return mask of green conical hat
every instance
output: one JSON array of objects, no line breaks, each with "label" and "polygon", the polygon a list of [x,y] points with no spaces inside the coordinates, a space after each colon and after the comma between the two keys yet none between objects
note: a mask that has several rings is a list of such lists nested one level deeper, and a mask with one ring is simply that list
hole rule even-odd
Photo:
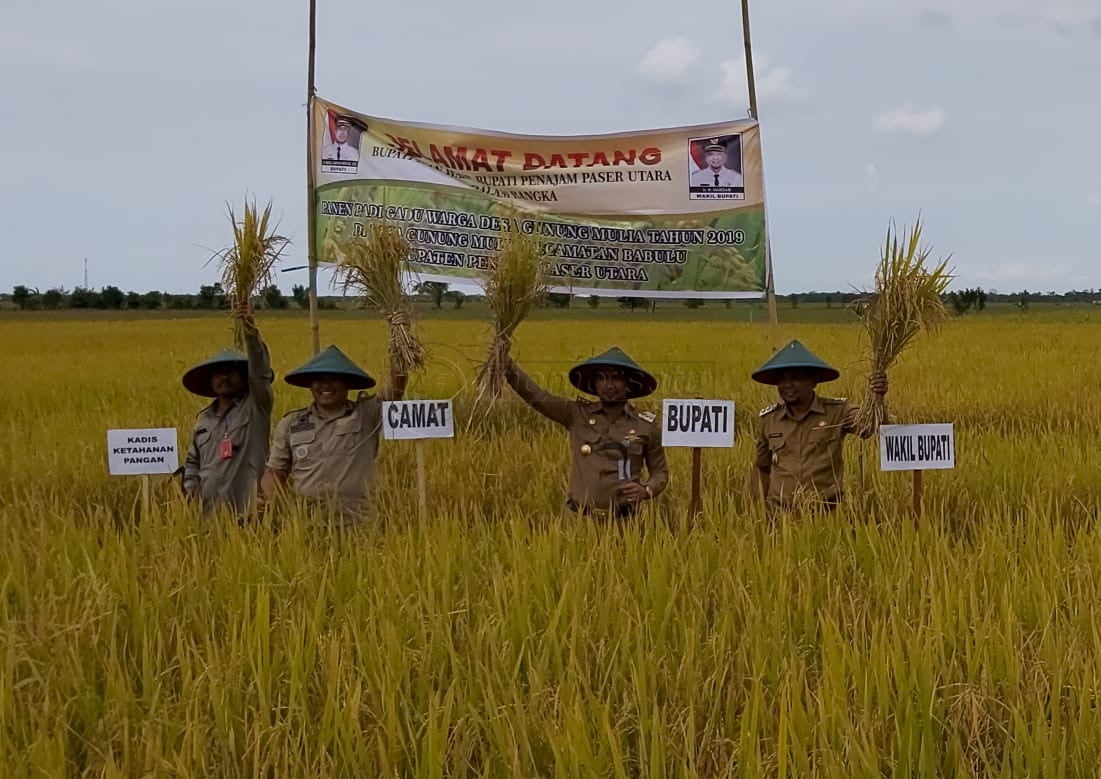
[{"label": "green conical hat", "polygon": [[215,397],[212,385],[212,378],[216,369],[237,368],[247,374],[248,360],[246,355],[234,350],[226,349],[207,360],[194,366],[185,373],[182,380],[183,385],[186,389],[194,394],[205,397]]},{"label": "green conical hat", "polygon": [[578,389],[588,394],[596,395],[595,383],[596,375],[601,369],[616,368],[624,371],[628,378],[628,398],[637,398],[649,395],[657,389],[657,381],[654,376],[642,368],[618,347],[613,347],[604,353],[591,358],[579,364],[570,370],[569,375],[570,382]]},{"label": "green conical hat", "polygon": [[812,373],[816,382],[821,383],[835,380],[840,376],[840,372],[828,364],[808,349],[799,340],[794,340],[778,351],[763,365],[752,374],[752,379],[763,384],[776,385],[780,372],[791,369],[805,369]]},{"label": "green conical hat", "polygon": [[338,375],[346,381],[350,389],[361,390],[375,386],[376,380],[355,364],[335,345],[331,345],[302,366],[286,375],[284,381],[295,386],[309,388],[314,378],[323,374]]}]

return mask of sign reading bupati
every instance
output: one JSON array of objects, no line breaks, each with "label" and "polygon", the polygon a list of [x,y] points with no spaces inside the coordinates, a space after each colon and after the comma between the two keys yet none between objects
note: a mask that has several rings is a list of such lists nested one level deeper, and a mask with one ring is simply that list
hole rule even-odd
[{"label": "sign reading bupati", "polygon": [[734,447],[734,420],[735,404],[731,400],[666,399],[663,404],[662,421],[662,444],[668,447],[725,448]]},{"label": "sign reading bupati", "polygon": [[178,467],[177,431],[171,427],[166,429],[124,429],[107,431],[108,462],[110,475],[172,474]]},{"label": "sign reading bupati", "polygon": [[409,268],[426,281],[476,280],[486,271],[491,257],[510,234],[535,235],[552,264],[552,292],[616,296],[700,298],[760,297],[765,287],[765,230],[763,184],[758,123],[749,119],[696,127],[593,136],[531,136],[399,122],[360,114],[320,99],[313,100],[312,158],[316,184],[316,254],[321,262],[340,263],[345,246],[364,237],[373,223],[400,225],[413,248]]},{"label": "sign reading bupati", "polygon": [[404,440],[434,438],[454,438],[454,423],[452,411],[452,404],[450,400],[410,400],[408,401],[388,401],[383,403],[383,430],[384,438],[390,440]]},{"label": "sign reading bupati", "polygon": [[921,424],[917,425],[882,425],[879,430],[881,471],[899,471],[953,469],[955,465],[954,429],[952,424]]}]

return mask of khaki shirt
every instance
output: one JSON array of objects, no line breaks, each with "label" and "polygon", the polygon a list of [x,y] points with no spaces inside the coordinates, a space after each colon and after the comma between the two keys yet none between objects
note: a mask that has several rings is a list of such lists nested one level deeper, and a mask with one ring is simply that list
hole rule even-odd
[{"label": "khaki shirt", "polygon": [[[223,503],[239,514],[247,513],[268,456],[268,441],[274,397],[272,386],[274,376],[267,347],[257,333],[245,336],[248,359],[248,394],[233,403],[226,413],[220,416],[216,413],[217,400],[198,413],[192,435],[191,445],[185,460],[183,485],[186,490],[198,489],[204,512],[208,512]],[[232,441],[232,457],[224,458],[219,454],[224,438]]]},{"label": "khaki shirt", "polygon": [[759,419],[755,463],[756,467],[770,473],[768,502],[780,505],[792,505],[803,502],[833,502],[842,498],[844,473],[842,454],[843,436],[857,432],[854,424],[859,407],[842,398],[829,398],[816,395],[808,411],[801,417],[795,417],[786,403],[778,403],[763,409]]},{"label": "khaki shirt", "polygon": [[379,448],[382,402],[376,394],[348,402],[343,415],[327,418],[320,415],[315,404],[290,412],[281,419],[276,428],[267,465],[272,470],[288,474],[295,494],[305,498],[332,502],[344,521],[357,521],[369,507],[371,491],[376,479],[376,461]]},{"label": "khaki shirt", "polygon": [[[653,496],[657,497],[668,484],[667,462],[660,438],[660,424],[652,414],[641,413],[629,405],[615,419],[608,417],[600,401],[574,400],[554,395],[541,388],[513,362],[507,373],[508,382],[522,399],[542,415],[566,428],[569,433],[572,463],[569,487],[569,499],[581,507],[607,509],[617,505],[616,488],[623,480],[636,481],[649,487]],[[644,466],[649,480],[642,480]],[[625,455],[616,445],[625,447]]]}]

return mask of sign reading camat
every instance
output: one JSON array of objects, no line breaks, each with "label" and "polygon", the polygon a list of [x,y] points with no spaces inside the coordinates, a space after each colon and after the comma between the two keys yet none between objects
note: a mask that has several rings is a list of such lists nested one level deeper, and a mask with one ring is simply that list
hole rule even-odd
[{"label": "sign reading camat", "polygon": [[388,440],[401,440],[454,437],[454,424],[451,400],[410,400],[408,401],[389,401],[383,403],[383,428],[384,438]]},{"label": "sign reading camat", "polygon": [[696,447],[717,447],[728,448],[734,446],[734,422],[735,404],[731,400],[666,399],[663,404],[662,425],[662,442],[664,446]]},{"label": "sign reading camat", "polygon": [[954,469],[955,463],[954,430],[952,424],[922,424],[918,425],[885,425],[879,428],[881,471],[902,471],[944,469]]},{"label": "sign reading camat", "polygon": [[178,467],[177,431],[173,428],[161,429],[133,429],[107,430],[109,474],[116,475],[172,474]]}]

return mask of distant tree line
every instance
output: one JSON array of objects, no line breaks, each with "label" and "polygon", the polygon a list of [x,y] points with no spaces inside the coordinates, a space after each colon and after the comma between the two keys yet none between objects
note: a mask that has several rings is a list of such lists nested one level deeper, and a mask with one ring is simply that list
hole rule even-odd
[{"label": "distant tree line", "polygon": [[[218,310],[228,307],[228,298],[220,283],[202,285],[195,294],[176,294],[158,291],[140,292],[125,292],[112,284],[97,290],[77,287],[70,291],[60,288],[53,288],[43,291],[22,285],[15,286],[9,297],[12,303],[21,310],[85,309],[100,310]],[[285,296],[277,286],[271,285],[263,290],[253,303],[267,309],[285,309],[295,306],[308,309],[308,289],[298,284],[293,287],[291,296]],[[318,307],[331,308],[336,306],[329,300],[321,299]]]}]

